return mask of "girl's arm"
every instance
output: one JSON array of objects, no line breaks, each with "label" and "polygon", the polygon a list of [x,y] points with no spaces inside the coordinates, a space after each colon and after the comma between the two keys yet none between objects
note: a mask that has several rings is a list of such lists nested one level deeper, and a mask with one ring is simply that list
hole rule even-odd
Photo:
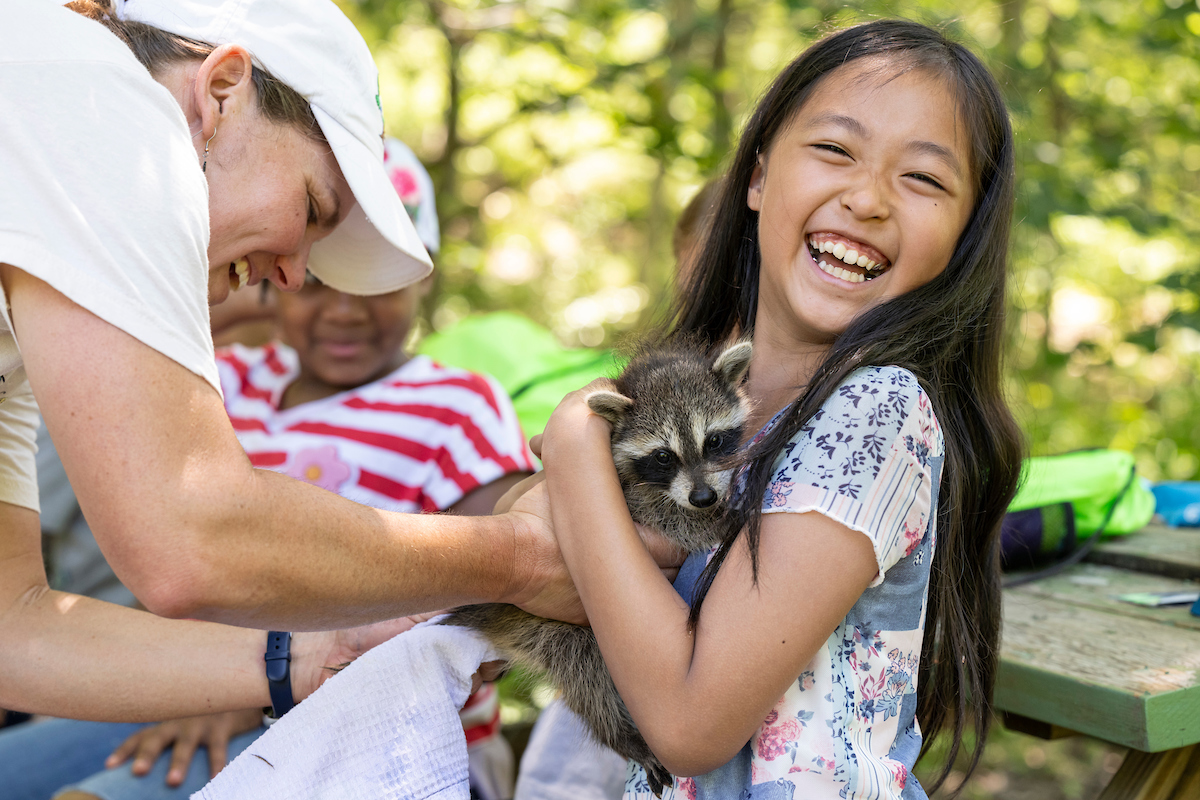
[{"label": "girl's arm", "polygon": [[543,452],[555,531],[616,686],[653,752],[674,775],[699,775],[725,764],[750,738],[787,689],[850,610],[879,570],[869,538],[817,513],[765,515],[762,523],[757,586],[752,583],[749,554],[742,538],[721,568],[705,601],[696,635],[687,633],[688,608],[650,559],[628,514],[611,456],[609,424],[586,407],[584,390],[571,396],[556,410],[545,433]]},{"label": "girl's arm", "polygon": [[285,476],[252,468],[235,437],[218,394],[200,377],[78,306],[40,280],[12,267],[0,267],[29,380],[89,523],[115,571],[150,610],[168,617],[192,617],[279,630],[316,630],[346,627],[469,602],[510,601],[544,616],[582,620],[570,579],[559,557],[545,509],[496,517],[394,514],[371,509]]}]

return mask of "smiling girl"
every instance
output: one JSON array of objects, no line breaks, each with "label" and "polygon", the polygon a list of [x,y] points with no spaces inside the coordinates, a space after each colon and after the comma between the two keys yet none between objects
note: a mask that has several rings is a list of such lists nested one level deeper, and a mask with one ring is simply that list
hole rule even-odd
[{"label": "smiling girl", "polygon": [[[748,123],[676,315],[672,336],[701,336],[715,346],[735,336],[751,336],[755,347],[746,387],[754,402],[741,496],[745,523],[712,552],[692,555],[672,589],[647,556],[624,505],[609,451],[609,424],[586,408],[586,389],[563,401],[546,430],[543,449],[554,527],[616,685],[655,755],[677,778],[666,796],[695,798],[923,798],[925,791],[911,773],[919,753],[945,726],[952,730],[951,763],[969,721],[977,728],[976,760],[987,733],[998,647],[999,595],[995,537],[1019,470],[1021,443],[999,389],[1007,251],[1013,192],[1012,135],[995,80],[972,54],[925,26],[882,20],[844,31],[818,42],[783,71]],[[645,774],[635,765],[626,786],[626,797],[650,796]]]}]

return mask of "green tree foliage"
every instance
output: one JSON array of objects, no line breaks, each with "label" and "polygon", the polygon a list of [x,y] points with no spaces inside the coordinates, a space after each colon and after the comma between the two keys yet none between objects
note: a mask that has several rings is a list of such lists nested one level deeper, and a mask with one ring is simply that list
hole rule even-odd
[{"label": "green tree foliage", "polygon": [[475,310],[518,309],[549,326],[567,343],[593,346],[610,342],[654,319],[672,288],[671,228],[679,211],[708,178],[718,175],[744,118],[779,68],[829,28],[881,16],[904,16],[944,27],[985,57],[1006,91],[1019,143],[1019,206],[1014,232],[1011,397],[1037,454],[1099,445],[1131,450],[1149,478],[1193,478],[1200,467],[1200,401],[1195,373],[1200,357],[1200,15],[1196,0],[926,0],[906,3],[767,0],[340,0],[371,44],[380,65],[382,95],[390,133],[407,141],[432,168],[445,236],[430,324],[439,328]]}]

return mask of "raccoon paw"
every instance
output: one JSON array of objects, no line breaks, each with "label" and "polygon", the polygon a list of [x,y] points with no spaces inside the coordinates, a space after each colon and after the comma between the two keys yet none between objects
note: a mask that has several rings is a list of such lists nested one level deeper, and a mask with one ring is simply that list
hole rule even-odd
[{"label": "raccoon paw", "polygon": [[674,777],[666,769],[655,757],[651,756],[647,761],[640,763],[646,772],[648,785],[656,797],[662,797],[662,792],[665,787],[673,785],[674,781]]}]

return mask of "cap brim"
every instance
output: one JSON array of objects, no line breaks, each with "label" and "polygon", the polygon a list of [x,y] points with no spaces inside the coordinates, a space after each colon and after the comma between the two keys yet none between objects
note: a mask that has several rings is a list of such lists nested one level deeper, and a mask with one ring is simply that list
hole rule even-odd
[{"label": "cap brim", "polygon": [[313,111],[357,202],[340,225],[329,236],[313,244],[307,267],[321,282],[343,292],[359,295],[374,295],[399,290],[420,280],[432,271],[432,262],[385,171],[381,160],[330,116],[314,105]]}]

